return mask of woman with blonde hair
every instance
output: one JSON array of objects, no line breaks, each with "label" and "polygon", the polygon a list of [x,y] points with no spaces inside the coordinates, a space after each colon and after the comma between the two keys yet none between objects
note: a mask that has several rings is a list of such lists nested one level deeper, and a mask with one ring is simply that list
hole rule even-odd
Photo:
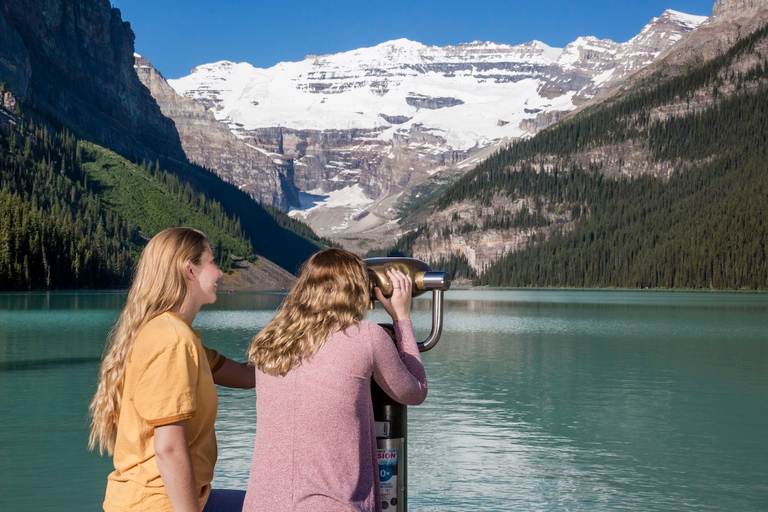
[{"label": "woman with blonde hair", "polygon": [[239,509],[244,494],[240,491],[210,491],[217,454],[214,426],[218,402],[214,383],[230,387],[254,388],[254,371],[243,363],[237,363],[202,345],[199,334],[191,325],[201,306],[216,301],[217,282],[222,273],[215,263],[207,237],[199,231],[187,228],[169,228],[153,237],[142,252],[124,308],[110,334],[101,366],[98,388],[90,406],[91,424],[89,448],[112,454],[115,469],[108,477],[104,511],[187,511]]},{"label": "woman with blonde hair", "polygon": [[396,269],[387,272],[395,288],[391,298],[386,298],[375,288],[376,297],[393,319],[397,346],[381,327],[364,319],[369,301],[369,284],[366,266],[360,258],[345,250],[331,249],[313,255],[304,266],[296,283],[273,320],[252,340],[248,354],[250,363],[256,367],[257,429],[253,460],[244,511],[380,511],[375,431],[370,385],[371,376],[394,400],[413,405],[422,403],[427,393],[426,377],[410,322],[411,278]]}]

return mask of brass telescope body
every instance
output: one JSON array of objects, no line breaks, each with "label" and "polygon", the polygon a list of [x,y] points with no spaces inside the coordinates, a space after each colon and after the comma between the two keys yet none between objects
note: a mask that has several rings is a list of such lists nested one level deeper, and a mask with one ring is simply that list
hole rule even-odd
[{"label": "brass telescope body", "polygon": [[390,269],[396,269],[411,277],[413,284],[412,296],[417,296],[431,290],[446,290],[450,288],[451,278],[449,273],[441,271],[432,271],[428,265],[423,261],[411,258],[399,257],[395,258],[372,258],[364,260],[368,268],[368,274],[370,283],[371,301],[372,310],[374,298],[373,291],[374,287],[379,287],[385,297],[390,298],[393,292],[393,285],[386,273]]}]

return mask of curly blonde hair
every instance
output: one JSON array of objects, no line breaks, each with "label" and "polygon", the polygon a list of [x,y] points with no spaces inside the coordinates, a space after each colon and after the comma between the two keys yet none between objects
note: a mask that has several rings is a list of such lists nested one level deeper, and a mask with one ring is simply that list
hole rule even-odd
[{"label": "curly blonde hair", "polygon": [[331,249],[314,254],[303,266],[298,279],[276,315],[251,341],[248,352],[249,363],[269,375],[281,376],[314,355],[332,334],[357,324],[365,317],[369,300],[368,274],[365,264],[359,257],[348,251],[340,249]]},{"label": "curly blonde hair", "polygon": [[202,232],[189,228],[170,228],[161,232],[151,239],[142,252],[125,305],[116,323],[109,333],[101,365],[99,382],[96,393],[89,407],[91,420],[89,442],[90,451],[98,446],[100,453],[113,454],[114,442],[121,403],[126,364],[136,336],[149,320],[184,303],[189,295],[189,286],[185,274],[185,269],[188,262],[199,265],[203,254],[209,247],[208,239]]}]

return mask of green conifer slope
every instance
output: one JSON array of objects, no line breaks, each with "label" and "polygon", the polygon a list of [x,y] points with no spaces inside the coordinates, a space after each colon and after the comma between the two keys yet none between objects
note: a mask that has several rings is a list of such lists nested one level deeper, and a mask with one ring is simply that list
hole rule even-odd
[{"label": "green conifer slope", "polygon": [[[455,183],[435,201],[435,212],[460,202],[491,206],[500,201],[529,200],[535,211],[524,209],[516,217],[503,213],[472,226],[427,224],[431,241],[467,229],[518,228],[530,234],[527,249],[506,255],[480,271],[476,284],[496,286],[757,289],[768,289],[768,198],[768,28],[763,28],[743,39],[723,56],[690,68],[678,76],[664,78],[660,73],[602,104],[593,107],[528,139],[501,150]],[[631,146],[649,171],[626,177],[615,171],[625,164],[584,156],[606,154],[619,145]],[[655,177],[651,169],[672,168],[670,175]]]},{"label": "green conifer slope", "polygon": [[[78,138],[69,131],[18,107],[16,112],[3,111],[0,135],[0,290],[111,288],[127,286],[138,254],[149,238],[168,226],[189,226],[203,230],[209,237],[219,264],[226,270],[232,254],[249,260],[260,254],[291,271],[324,244],[304,225],[301,233],[294,232],[297,222],[278,211],[266,210],[235,188],[202,169],[196,168],[195,187],[153,164],[136,164],[106,149]],[[232,198],[226,206],[213,197]]]}]

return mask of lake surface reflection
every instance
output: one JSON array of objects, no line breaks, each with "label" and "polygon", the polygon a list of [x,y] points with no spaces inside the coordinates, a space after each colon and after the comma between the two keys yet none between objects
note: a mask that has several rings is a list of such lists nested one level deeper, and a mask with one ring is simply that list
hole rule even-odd
[{"label": "lake surface reflection", "polygon": [[[435,349],[423,354],[431,389],[425,405],[409,408],[409,509],[415,511],[472,510],[568,510],[768,510],[768,294],[742,294],[602,291],[507,290],[447,292],[444,335]],[[104,338],[125,298],[122,293],[0,294],[0,456],[5,462],[0,468],[0,510],[99,510],[110,460],[87,452],[86,410],[92,395]],[[239,293],[220,296],[217,304],[202,310],[195,323],[206,344],[240,361],[252,335],[269,321],[283,294]],[[255,400],[252,392],[219,389],[220,409],[217,424],[220,456],[214,484],[223,488],[246,486],[255,430]],[[414,301],[414,322],[418,338],[425,338],[430,328],[430,300]],[[375,321],[387,321],[379,309],[371,313]]]}]

